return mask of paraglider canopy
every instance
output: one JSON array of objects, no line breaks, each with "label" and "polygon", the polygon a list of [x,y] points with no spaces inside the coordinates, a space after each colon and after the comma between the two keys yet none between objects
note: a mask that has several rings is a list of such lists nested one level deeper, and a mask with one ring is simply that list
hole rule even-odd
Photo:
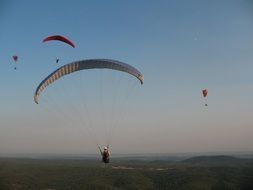
[{"label": "paraglider canopy", "polygon": [[62,41],[62,42],[66,43],[74,48],[75,48],[75,44],[67,38],[60,35],[52,35],[54,36],[49,36],[42,40],[44,41],[41,42],[46,42],[54,40]]},{"label": "paraglider canopy", "polygon": [[202,92],[202,93],[205,98],[208,94],[208,90],[207,89],[203,89]]},{"label": "paraglider canopy", "polygon": [[87,60],[82,60],[73,62],[65,65],[59,68],[46,77],[39,85],[36,90],[34,96],[34,100],[38,105],[38,102],[39,96],[46,87],[55,81],[64,76],[81,70],[94,69],[108,69],[120,71],[127,73],[135,77],[139,80],[142,85],[144,81],[144,76],[137,69],[132,66],[122,62],[110,59],[89,59]]},{"label": "paraglider canopy", "polygon": [[13,55],[12,57],[15,62],[19,61],[18,60],[18,56],[17,55]]}]

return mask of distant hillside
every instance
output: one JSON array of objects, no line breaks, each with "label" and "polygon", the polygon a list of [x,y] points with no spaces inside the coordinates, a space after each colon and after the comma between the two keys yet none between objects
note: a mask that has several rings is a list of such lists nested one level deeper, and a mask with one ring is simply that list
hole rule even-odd
[{"label": "distant hillside", "polygon": [[[155,190],[159,189],[190,190],[204,190],[211,189],[215,190],[226,189],[236,190],[240,189],[245,190],[253,190],[253,161],[248,159],[243,159],[227,156],[200,156],[192,158],[174,162],[163,160],[151,161],[143,160],[117,160],[106,166],[98,160],[78,159],[35,159],[13,158],[0,158],[0,190],[31,190],[48,189],[54,190],[59,189],[63,190],[78,189],[90,189],[95,190],[106,189],[111,190],[136,189]],[[227,167],[228,164],[234,167]]]},{"label": "distant hillside", "polygon": [[223,166],[229,167],[248,166],[252,166],[253,168],[253,159],[239,158],[238,158],[231,156],[226,156],[221,155],[217,156],[200,156],[194,157],[181,161],[181,163],[191,164],[192,165],[211,166]]}]

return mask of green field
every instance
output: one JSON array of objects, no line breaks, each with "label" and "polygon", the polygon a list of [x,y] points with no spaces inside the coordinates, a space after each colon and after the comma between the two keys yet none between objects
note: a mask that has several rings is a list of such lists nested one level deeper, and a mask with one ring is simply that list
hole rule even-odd
[{"label": "green field", "polygon": [[97,160],[79,159],[32,159],[10,158],[0,158],[0,190],[27,190],[31,189],[38,190],[62,190],[89,189],[93,190],[100,189],[110,189],[114,190],[125,189],[189,189],[199,190],[224,189],[236,189],[253,190],[253,159],[244,159],[225,156],[211,156],[207,157],[194,157],[186,160],[178,161],[170,161],[169,159],[155,160],[115,159],[109,165],[105,166]]}]

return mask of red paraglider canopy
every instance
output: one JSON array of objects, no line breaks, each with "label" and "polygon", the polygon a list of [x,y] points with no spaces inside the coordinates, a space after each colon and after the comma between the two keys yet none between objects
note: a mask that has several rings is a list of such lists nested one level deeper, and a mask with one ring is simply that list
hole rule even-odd
[{"label": "red paraglider canopy", "polygon": [[208,90],[207,89],[203,89],[202,92],[202,93],[205,98],[208,94]]},{"label": "red paraglider canopy", "polygon": [[13,55],[12,57],[15,62],[19,61],[18,60],[18,56],[17,55]]},{"label": "red paraglider canopy", "polygon": [[43,38],[43,42],[51,41],[52,40],[56,40],[64,42],[68,44],[74,48],[75,48],[75,47],[74,43],[70,41],[70,40],[65,37],[58,35],[52,35],[54,36],[49,36],[44,39]]}]

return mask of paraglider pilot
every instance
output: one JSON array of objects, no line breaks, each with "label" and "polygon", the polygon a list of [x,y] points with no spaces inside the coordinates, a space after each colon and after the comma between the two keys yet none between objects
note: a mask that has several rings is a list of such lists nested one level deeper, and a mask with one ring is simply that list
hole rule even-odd
[{"label": "paraglider pilot", "polygon": [[102,162],[106,163],[104,164],[109,163],[110,157],[109,159],[110,155],[109,147],[107,144],[106,148],[105,146],[103,152],[100,147],[99,145],[98,148],[99,148],[102,158]]}]

